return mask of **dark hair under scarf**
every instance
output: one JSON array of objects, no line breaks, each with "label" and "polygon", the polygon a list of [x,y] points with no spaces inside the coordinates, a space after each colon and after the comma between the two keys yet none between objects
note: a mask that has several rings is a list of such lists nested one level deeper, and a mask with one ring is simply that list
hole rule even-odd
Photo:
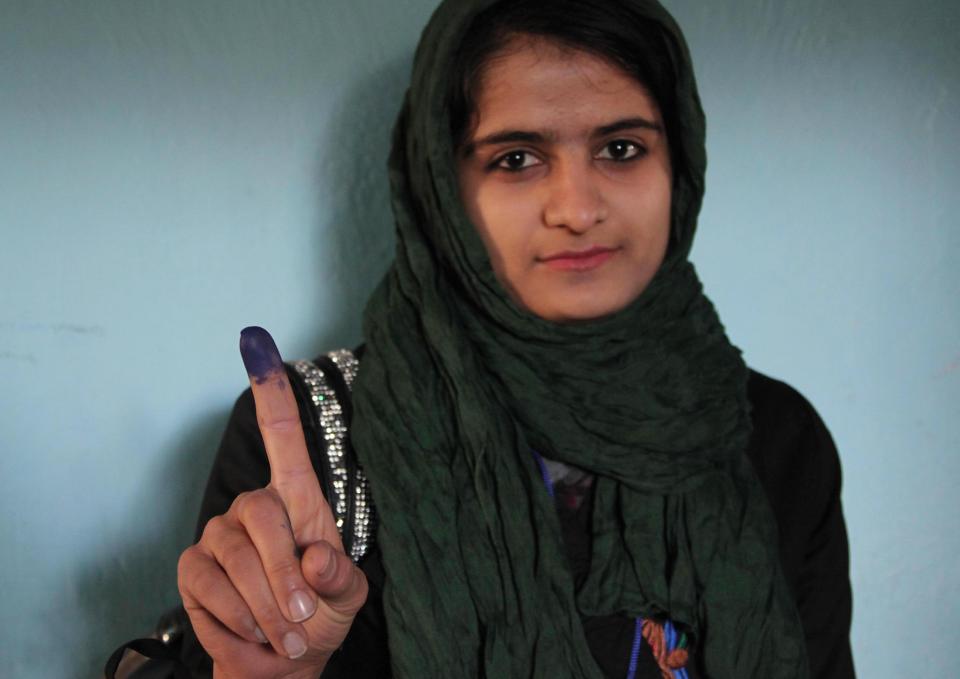
[{"label": "dark hair under scarf", "polygon": [[[675,161],[672,213],[673,246],[650,286],[625,310],[589,323],[561,325],[541,319],[514,304],[495,277],[488,256],[459,199],[449,93],[455,89],[454,58],[474,18],[495,0],[447,0],[435,11],[417,50],[412,81],[396,130],[389,168],[397,233],[396,261],[366,307],[364,325],[367,344],[356,387],[352,439],[370,480],[380,519],[378,538],[387,573],[384,598],[392,665],[396,677],[601,677],[584,638],[580,615],[667,616],[693,635],[710,678],[806,677],[807,663],[801,627],[777,560],[776,531],[766,498],[744,453],[750,431],[745,364],[729,341],[687,258],[703,194],[705,126],[686,45],[673,19],[653,0],[616,2],[633,21],[654,27],[664,40],[657,67],[672,73],[672,114],[670,143]],[[577,592],[564,555],[556,512],[541,480],[532,450],[596,474],[591,565],[586,582]]]}]

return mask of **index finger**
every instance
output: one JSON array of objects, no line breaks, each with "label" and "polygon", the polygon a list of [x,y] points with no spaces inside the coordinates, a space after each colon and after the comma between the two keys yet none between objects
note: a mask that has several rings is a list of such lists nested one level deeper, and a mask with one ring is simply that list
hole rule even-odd
[{"label": "index finger", "polygon": [[249,377],[254,398],[258,423],[268,457],[271,473],[271,486],[275,487],[286,502],[292,496],[306,491],[319,493],[319,486],[308,453],[297,404],[281,358],[273,339],[263,327],[246,327],[240,334],[240,352]]}]

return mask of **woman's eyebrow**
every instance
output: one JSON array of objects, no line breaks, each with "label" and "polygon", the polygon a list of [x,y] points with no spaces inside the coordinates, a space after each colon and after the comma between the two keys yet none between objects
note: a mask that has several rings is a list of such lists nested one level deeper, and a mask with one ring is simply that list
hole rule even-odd
[{"label": "woman's eyebrow", "polygon": [[604,136],[621,131],[635,129],[639,128],[652,130],[658,132],[662,132],[662,126],[655,122],[642,117],[632,117],[619,120],[609,124],[598,127],[594,132],[593,136],[596,137]]},{"label": "woman's eyebrow", "polygon": [[[540,132],[517,130],[505,130],[495,132],[465,144],[463,151],[464,157],[470,157],[479,147],[509,143],[522,143],[537,144],[557,139],[557,135],[552,132]],[[592,132],[591,137],[601,137],[621,131],[639,128],[662,132],[662,128],[659,124],[642,117],[632,117],[618,120],[606,125],[598,127]]]},{"label": "woman's eyebrow", "polygon": [[517,130],[507,130],[494,133],[472,141],[464,146],[464,156],[470,156],[478,147],[509,143],[517,143],[517,142],[534,144],[541,143],[547,140],[549,136],[536,132],[525,131]]}]

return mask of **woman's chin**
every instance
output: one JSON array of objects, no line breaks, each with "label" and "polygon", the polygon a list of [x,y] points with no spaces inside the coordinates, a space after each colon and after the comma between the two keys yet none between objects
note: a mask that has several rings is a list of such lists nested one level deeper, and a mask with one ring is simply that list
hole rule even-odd
[{"label": "woman's chin", "polygon": [[568,324],[587,323],[599,320],[623,310],[630,304],[633,298],[627,298],[592,295],[569,295],[559,299],[540,299],[527,306],[528,310],[545,320],[561,324]]}]

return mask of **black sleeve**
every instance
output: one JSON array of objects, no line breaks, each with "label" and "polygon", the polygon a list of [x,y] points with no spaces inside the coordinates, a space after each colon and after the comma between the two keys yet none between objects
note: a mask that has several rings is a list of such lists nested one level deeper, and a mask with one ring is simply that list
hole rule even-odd
[{"label": "black sleeve", "polygon": [[754,432],[749,453],[768,496],[779,530],[779,551],[784,572],[795,599],[804,629],[813,679],[851,679],[855,676],[849,640],[852,607],[847,536],[840,498],[841,470],[837,451],[829,432],[814,408],[797,391],[781,383],[753,372],[750,383],[750,396],[753,406]]},{"label": "black sleeve", "polygon": [[[214,461],[202,502],[196,530],[197,540],[210,519],[227,511],[238,494],[263,487],[269,483],[269,466],[264,445],[257,423],[252,391],[248,388],[238,398],[229,419]],[[370,584],[368,599],[358,614],[342,648],[333,655],[323,674],[324,679],[338,679],[350,677],[390,677],[389,657],[387,649],[386,626],[382,605],[382,589],[384,577],[379,551],[374,546],[360,564]],[[211,661],[189,628],[185,632],[181,657],[197,676],[210,676],[212,669]]]}]

